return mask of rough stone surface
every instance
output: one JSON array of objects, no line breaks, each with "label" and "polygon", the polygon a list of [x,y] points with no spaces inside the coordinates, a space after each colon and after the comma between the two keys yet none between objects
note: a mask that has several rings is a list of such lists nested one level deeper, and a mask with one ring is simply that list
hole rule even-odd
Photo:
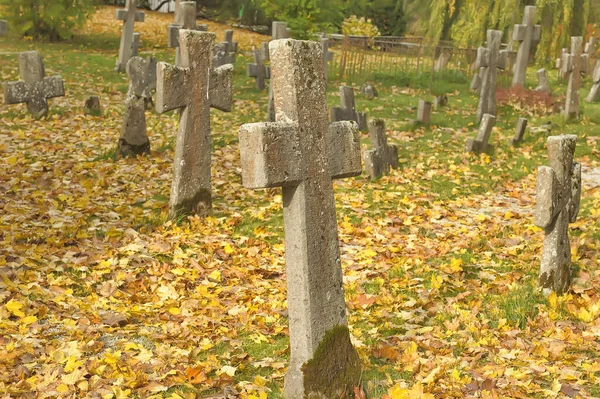
[{"label": "rough stone surface", "polygon": [[517,124],[515,131],[514,137],[510,140],[510,144],[513,146],[518,145],[522,140],[524,136],[527,127],[528,121],[526,118],[519,118]]},{"label": "rough stone surface", "polygon": [[383,175],[388,175],[390,168],[398,169],[398,149],[396,145],[388,145],[385,129],[385,125],[383,119],[376,119],[369,122],[369,134],[373,149],[365,151],[363,158],[364,158],[365,171],[370,178],[378,178]]},{"label": "rough stone surface", "polygon": [[5,36],[7,35],[8,25],[7,21],[5,20],[0,20],[0,36]]},{"label": "rough stone surface", "polygon": [[417,117],[416,121],[418,124],[429,125],[431,121],[431,117],[432,103],[424,100],[419,100],[417,111]]},{"label": "rough stone surface", "polygon": [[65,95],[62,77],[58,76],[45,77],[45,71],[43,59],[37,51],[26,52],[20,53],[18,57],[20,74],[22,81],[14,82],[8,82],[4,84],[4,96],[6,104],[27,103],[27,110],[36,118],[40,118],[48,114],[48,99]]},{"label": "rough stone surface", "polygon": [[581,85],[581,74],[587,72],[585,67],[587,64],[587,54],[583,54],[583,37],[571,37],[571,52],[563,54],[561,69],[563,70],[568,78],[568,83],[566,100],[564,114],[565,120],[575,119],[579,117],[580,111],[579,96],[579,92]]},{"label": "rough stone surface", "polygon": [[86,99],[84,106],[84,112],[85,114],[94,115],[99,115],[101,112],[101,107],[100,100],[98,96],[91,96]]},{"label": "rough stone surface", "polygon": [[331,114],[331,121],[356,121],[361,131],[367,130],[367,117],[366,113],[358,113],[355,109],[355,97],[353,88],[346,86],[340,86],[340,95],[341,107],[332,107],[330,112]]},{"label": "rough stone surface", "polygon": [[549,85],[549,81],[547,76],[547,72],[545,68],[541,68],[536,72],[538,79],[538,85],[535,90],[537,91],[549,93],[551,92],[551,89]]},{"label": "rough stone surface", "polygon": [[477,112],[477,122],[481,121],[484,114],[496,115],[496,89],[498,69],[504,69],[506,65],[507,51],[500,51],[500,47],[502,35],[502,31],[492,30],[487,30],[487,48],[479,47],[478,50],[476,67],[485,69],[482,71],[481,92]]},{"label": "rough stone surface", "polygon": [[478,154],[493,151],[493,145],[489,144],[489,139],[496,121],[496,117],[490,114],[484,114],[478,131],[477,137],[474,139],[468,139],[466,144],[465,151]]},{"label": "rough stone surface", "polygon": [[365,83],[361,88],[361,94],[365,96],[370,99],[374,99],[374,98],[378,97],[378,93],[376,89],[373,84],[369,83]]},{"label": "rough stone surface", "polygon": [[179,35],[181,54],[181,67],[159,62],[157,68],[157,87],[156,110],[160,113],[175,109],[181,109],[179,128],[176,143],[174,166],[174,174],[169,205],[169,217],[174,218],[182,214],[195,213],[201,215],[207,214],[211,207],[211,153],[210,130],[210,107],[227,112],[231,110],[233,69],[231,64],[212,69],[212,53],[215,37],[214,33],[181,29]]},{"label": "rough stone surface", "polygon": [[[285,22],[277,21],[273,21],[272,26],[272,40],[277,40],[281,39],[290,38],[291,34],[290,30],[287,26]],[[273,122],[275,121],[275,110],[273,94],[272,88],[270,85],[269,89],[268,108],[268,121]],[[265,60],[270,60],[269,43],[263,43],[263,56]]]},{"label": "rough stone surface", "polygon": [[192,30],[200,30],[196,24],[197,6],[195,1],[180,1],[177,7],[176,3],[175,22],[169,25],[168,30],[168,47],[176,49],[176,56],[175,65],[180,67],[181,59],[179,37],[179,32],[181,29]]},{"label": "rough stone surface", "polygon": [[513,31],[512,40],[519,43],[516,61],[513,71],[513,78],[512,85],[525,87],[527,67],[531,56],[532,47],[541,40],[541,29],[540,25],[535,25],[535,18],[536,8],[533,6],[526,6],[523,19],[523,23],[515,25]]},{"label": "rough stone surface", "polygon": [[146,127],[145,110],[148,99],[152,100],[152,91],[156,86],[156,60],[153,58],[132,57],[127,64],[127,72],[130,82],[125,104],[125,109],[123,117],[123,123],[118,144],[119,155],[123,157],[133,156],[150,153],[150,143],[146,131]]},{"label": "rough stone surface", "polygon": [[549,166],[542,166],[538,168],[538,176],[535,215],[535,224],[545,230],[544,246],[540,271],[539,283],[545,294],[553,293],[562,294],[568,290],[571,279],[571,258],[570,243],[568,233],[568,224],[576,221],[579,210],[581,191],[581,164],[573,162],[577,138],[574,134],[548,137]]},{"label": "rough stone surface", "polygon": [[123,21],[123,25],[119,51],[118,58],[115,69],[116,71],[121,72],[125,71],[127,63],[131,57],[134,46],[134,22],[144,22],[144,12],[137,12],[136,0],[126,0],[126,8],[117,10],[116,13],[116,19]]},{"label": "rough stone surface", "polygon": [[277,122],[249,124],[241,127],[239,135],[243,185],[248,188],[283,187],[283,198],[290,340],[291,353],[290,363],[285,380],[285,397],[289,399],[337,397],[343,392],[349,393],[360,381],[360,364],[356,352],[350,344],[343,290],[343,276],[340,261],[335,204],[331,179],[361,174],[360,139],[355,122],[338,122],[328,125],[324,75],[320,43],[289,40],[271,41],[272,80]]},{"label": "rough stone surface", "polygon": [[260,90],[265,90],[265,80],[270,78],[270,67],[264,65],[263,52],[255,48],[253,51],[254,64],[247,64],[247,73],[248,77],[255,77],[255,82],[256,88]]},{"label": "rough stone surface", "polygon": [[600,63],[597,63],[592,74],[593,85],[586,99],[587,102],[598,102],[600,99]]}]

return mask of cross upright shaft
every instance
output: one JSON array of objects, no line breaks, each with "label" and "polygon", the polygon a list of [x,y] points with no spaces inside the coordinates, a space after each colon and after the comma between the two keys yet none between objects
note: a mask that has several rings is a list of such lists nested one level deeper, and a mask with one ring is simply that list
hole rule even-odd
[{"label": "cross upright shaft", "polygon": [[497,77],[498,69],[505,69],[507,51],[500,51],[502,32],[494,30],[487,30],[487,48],[482,47],[478,48],[477,63],[477,67],[484,67],[482,78],[480,99],[477,111],[477,121],[480,122],[484,114],[496,115],[496,95]]},{"label": "cross upright shaft", "polygon": [[532,45],[540,41],[541,35],[541,29],[539,25],[535,25],[535,18],[536,8],[533,6],[526,6],[524,16],[523,23],[519,25],[515,25],[513,33],[513,40],[520,41],[514,72],[512,86],[519,85],[525,88],[527,66],[530,58]]},{"label": "cross upright shaft", "polygon": [[119,51],[117,64],[115,70],[120,72],[125,71],[127,62],[132,57],[132,47],[134,31],[134,22],[144,22],[144,13],[136,11],[136,0],[126,0],[126,9],[117,10],[115,19],[124,21],[123,25]]}]

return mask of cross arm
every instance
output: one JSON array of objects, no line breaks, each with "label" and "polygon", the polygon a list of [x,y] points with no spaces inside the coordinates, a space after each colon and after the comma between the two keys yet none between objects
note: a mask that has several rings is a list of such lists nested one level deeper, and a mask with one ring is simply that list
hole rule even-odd
[{"label": "cross arm", "polygon": [[184,108],[187,104],[187,93],[184,89],[188,84],[187,80],[188,68],[182,68],[168,64],[160,61],[157,65],[157,82],[156,109],[158,113],[161,113],[178,108]]},{"label": "cross arm", "polygon": [[115,19],[118,20],[124,21],[127,19],[128,11],[129,10],[123,9],[118,9],[117,11],[116,9]]},{"label": "cross arm", "polygon": [[564,73],[571,72],[573,69],[573,65],[574,57],[569,53],[563,53],[562,55],[561,68],[561,72]]},{"label": "cross arm", "polygon": [[580,202],[582,186],[582,179],[581,164],[576,162],[573,165],[573,169],[571,179],[571,200],[569,206],[569,218],[571,223],[574,223],[576,221],[580,206]]},{"label": "cross arm", "polygon": [[37,83],[40,85],[39,90],[41,90],[44,97],[47,98],[52,98],[57,97],[64,96],[64,86],[62,77],[58,76],[52,76],[44,78],[41,83]]},{"label": "cross arm", "polygon": [[144,22],[145,18],[145,13],[141,11],[137,11],[135,15],[135,21],[138,22]]},{"label": "cross arm", "polygon": [[343,121],[341,122],[334,122],[329,125],[328,132],[328,157],[332,179],[337,179],[361,175],[362,171],[359,128],[356,122],[352,121]]},{"label": "cross arm", "polygon": [[6,104],[11,104],[22,103],[30,100],[31,95],[24,82],[8,82],[4,84],[4,96]]},{"label": "cross arm", "polygon": [[505,50],[503,50],[499,52],[498,64],[498,68],[503,69],[505,69],[507,65],[508,55],[509,52]]},{"label": "cross arm", "polygon": [[524,41],[526,36],[527,28],[527,26],[522,24],[516,24],[514,27],[513,31],[512,40],[517,41]]},{"label": "cross arm", "polygon": [[230,112],[231,110],[233,90],[233,65],[227,64],[211,70],[210,74],[209,97],[211,107],[226,112]]},{"label": "cross arm", "polygon": [[476,67],[478,68],[487,67],[489,64],[489,55],[490,53],[488,49],[484,47],[479,47],[477,50]]},{"label": "cross arm", "polygon": [[293,186],[304,180],[308,173],[303,162],[299,126],[293,123],[272,122],[270,123],[257,123],[241,125],[239,132],[239,142],[242,171],[242,179],[244,187],[252,189]]}]

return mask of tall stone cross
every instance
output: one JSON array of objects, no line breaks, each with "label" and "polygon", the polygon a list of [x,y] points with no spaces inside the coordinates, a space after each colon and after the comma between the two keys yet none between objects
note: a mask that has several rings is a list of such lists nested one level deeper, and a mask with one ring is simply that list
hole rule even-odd
[{"label": "tall stone cross", "polygon": [[526,6],[524,14],[523,23],[514,26],[512,40],[520,42],[517,54],[516,63],[514,67],[512,86],[520,85],[525,88],[527,66],[531,55],[531,50],[534,44],[540,41],[541,37],[541,29],[540,25],[535,25],[535,18],[536,8],[533,6]]},{"label": "tall stone cross", "polygon": [[496,117],[492,115],[488,114],[484,114],[479,128],[478,133],[475,139],[468,139],[465,148],[465,152],[480,154],[480,153],[489,152],[493,151],[493,145],[489,144],[489,139],[496,121]]},{"label": "tall stone cross", "polygon": [[365,170],[369,177],[374,179],[384,175],[388,175],[390,168],[398,169],[398,146],[387,144],[387,138],[385,130],[385,122],[381,119],[374,119],[369,122],[369,134],[373,149],[364,152],[364,158]]},{"label": "tall stone cross", "polygon": [[332,107],[330,111],[332,122],[339,121],[356,121],[361,131],[367,130],[367,114],[357,112],[355,108],[355,97],[353,88],[346,86],[340,86],[340,97],[341,107]]},{"label": "tall stone cross", "polygon": [[569,223],[575,222],[578,216],[581,193],[581,164],[573,162],[577,136],[573,135],[550,136],[547,141],[549,154],[549,166],[542,166],[538,168],[538,173],[535,215],[535,224],[545,230],[545,235],[539,279],[539,284],[546,295],[552,292],[559,294],[566,292],[569,287],[571,278],[571,255],[568,231]]},{"label": "tall stone cross", "polygon": [[264,65],[263,56],[263,52],[255,48],[253,51],[254,64],[247,64],[247,73],[249,77],[254,77],[256,86],[257,89],[262,90],[265,88],[265,79],[270,79],[270,67]]},{"label": "tall stone cross", "polygon": [[326,83],[328,79],[328,63],[333,60],[334,54],[333,52],[329,50],[329,39],[327,38],[321,38],[321,41],[320,39],[323,55],[324,71]]},{"label": "tall stone cross", "polygon": [[175,109],[181,109],[180,119],[175,151],[174,172],[169,205],[169,216],[173,218],[183,214],[193,213],[204,215],[211,209],[211,152],[210,129],[210,108],[214,108],[227,112],[231,111],[232,95],[233,66],[229,64],[218,68],[212,68],[212,53],[215,37],[214,33],[182,29],[178,32],[181,52],[181,66],[174,66],[160,61],[157,67],[157,83],[156,110],[160,113]]},{"label": "tall stone cross", "polygon": [[179,37],[179,33],[181,29],[193,30],[197,30],[196,20],[197,10],[196,1],[180,1],[178,8],[176,4],[176,14],[175,23],[168,25],[168,47],[176,49],[176,58],[175,65],[181,65],[181,59]]},{"label": "tall stone cross", "polygon": [[598,102],[600,99],[600,63],[597,63],[593,70],[592,77],[593,85],[590,92],[586,98],[586,102]]},{"label": "tall stone cross", "polygon": [[121,72],[125,71],[128,60],[131,58],[134,38],[134,22],[144,22],[144,12],[138,12],[136,8],[136,0],[126,0],[126,8],[117,10],[116,13],[116,20],[124,21],[123,26],[117,63],[115,69],[116,71]]},{"label": "tall stone cross", "polygon": [[27,103],[27,110],[36,118],[40,118],[46,115],[49,109],[47,100],[50,98],[64,96],[64,87],[62,78],[59,76],[46,77],[43,59],[37,51],[21,52],[18,57],[20,74],[22,81],[14,82],[8,82],[4,84],[4,96],[6,104]]},{"label": "tall stone cross", "polygon": [[588,55],[583,53],[583,37],[571,37],[571,49],[570,53],[564,53],[561,64],[561,68],[568,78],[567,94],[564,115],[566,120],[575,119],[579,117],[580,110],[579,97],[579,90],[581,86],[581,75],[587,72],[588,59]]},{"label": "tall stone cross", "polygon": [[[287,26],[285,22],[277,21],[272,21],[272,40],[276,40],[290,38],[291,34],[291,30]],[[268,111],[268,121],[275,122],[275,109],[274,105],[273,92],[270,84],[269,88]],[[263,43],[263,56],[265,60],[270,60],[269,43]]]},{"label": "tall stone cross", "polygon": [[360,361],[351,343],[347,322],[332,179],[354,176],[361,174],[360,139],[355,122],[328,123],[322,56],[319,42],[288,40],[271,41],[270,47],[277,122],[248,124],[241,127],[239,134],[243,185],[251,189],[282,187],[283,201],[291,357],[285,383],[285,397],[291,399],[314,397],[325,398],[341,397],[359,383],[361,372]]},{"label": "tall stone cross", "polygon": [[504,69],[506,65],[507,51],[500,51],[500,47],[502,35],[502,31],[492,30],[487,30],[487,48],[483,47],[478,47],[476,67],[483,68],[480,94],[480,98],[477,111],[477,122],[480,122],[484,114],[496,115],[496,89],[498,69]]}]

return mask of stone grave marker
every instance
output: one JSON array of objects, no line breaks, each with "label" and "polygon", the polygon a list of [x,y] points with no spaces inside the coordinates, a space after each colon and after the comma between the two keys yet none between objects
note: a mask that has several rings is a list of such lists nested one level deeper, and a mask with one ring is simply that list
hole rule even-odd
[{"label": "stone grave marker", "polygon": [[147,99],[152,96],[151,91],[156,85],[156,60],[153,58],[132,57],[128,62],[127,67],[127,74],[130,80],[129,87],[125,102],[125,111],[123,117],[123,123],[121,131],[121,135],[118,142],[118,149],[120,157],[136,156],[150,153],[150,144],[146,130],[146,120],[145,116],[146,104]]},{"label": "stone grave marker", "polygon": [[587,54],[582,53],[583,47],[583,37],[571,37],[571,52],[563,55],[562,64],[562,69],[567,73],[568,79],[567,95],[564,113],[565,120],[575,119],[579,117],[580,110],[579,97],[579,90],[581,86],[581,75],[586,72],[587,58],[588,58]]},{"label": "stone grave marker", "polygon": [[84,113],[87,115],[94,115],[98,116],[100,115],[102,111],[99,97],[97,96],[89,96],[86,100],[84,104]]},{"label": "stone grave marker", "polygon": [[227,64],[234,64],[236,59],[238,44],[237,42],[233,42],[233,30],[225,30],[225,40],[222,42],[215,45],[214,50],[213,67],[218,67]]},{"label": "stone grave marker", "polygon": [[523,19],[523,23],[515,25],[513,31],[512,40],[515,41],[520,42],[517,54],[516,62],[513,71],[512,87],[519,85],[525,88],[527,67],[531,56],[532,47],[541,40],[541,29],[540,25],[535,25],[535,21],[536,7],[532,6],[526,6]]},{"label": "stone grave marker", "polygon": [[478,68],[478,71],[474,73],[472,80],[470,84],[470,90],[480,95],[482,79],[485,71],[485,68]]},{"label": "stone grave marker", "polygon": [[263,52],[257,49],[253,49],[254,64],[247,64],[247,75],[250,77],[254,77],[255,79],[256,88],[260,90],[264,90],[265,86],[265,79],[270,79],[270,67],[264,65],[263,56]]},{"label": "stone grave marker", "polygon": [[477,68],[484,68],[482,76],[481,91],[477,112],[477,121],[480,122],[484,114],[496,115],[496,89],[498,69],[504,69],[506,65],[507,51],[500,51],[500,47],[502,35],[502,31],[492,30],[487,30],[487,48],[479,47],[477,54]]},{"label": "stone grave marker", "polygon": [[587,103],[588,102],[598,102],[600,99],[600,63],[597,63],[592,74],[593,85],[590,92],[586,98]]},{"label": "stone grave marker", "polygon": [[434,108],[437,109],[444,107],[448,105],[448,97],[445,93],[444,95],[436,96],[435,96],[433,104]]},{"label": "stone grave marker", "polygon": [[8,25],[7,21],[5,20],[0,20],[0,36],[5,36],[7,35]]},{"label": "stone grave marker", "polygon": [[196,24],[197,6],[195,1],[182,1],[176,9],[175,22],[168,27],[168,47],[176,49],[176,54],[175,65],[179,66],[181,62],[180,46],[179,39],[179,31],[183,29],[190,30],[200,30]]},{"label": "stone grave marker", "polygon": [[564,47],[561,51],[561,56],[557,59],[556,64],[556,68],[559,70],[558,77],[563,80],[567,78],[568,74],[564,67],[563,66],[563,60],[565,56],[569,54],[569,50],[565,48]]},{"label": "stone grave marker", "polygon": [[356,121],[361,131],[367,130],[367,114],[356,112],[355,105],[355,97],[353,88],[346,86],[340,86],[340,95],[341,107],[332,107],[330,111],[332,122],[341,121]]},{"label": "stone grave marker", "polygon": [[131,58],[134,44],[134,22],[144,22],[144,13],[137,11],[136,4],[136,0],[126,0],[126,8],[117,10],[115,19],[118,20],[123,21],[123,25],[119,51],[117,63],[114,71],[122,72],[125,71],[128,60]]},{"label": "stone grave marker", "polygon": [[178,135],[176,141],[174,172],[169,205],[169,217],[173,218],[185,213],[195,213],[206,216],[211,207],[211,152],[210,129],[210,108],[214,108],[227,112],[231,111],[232,95],[233,65],[229,64],[216,68],[212,68],[212,53],[215,37],[214,33],[180,29],[179,38],[181,57],[181,66],[175,66],[159,61],[157,68],[157,83],[156,110],[160,113],[176,109],[181,109]]},{"label": "stone grave marker", "polygon": [[538,85],[535,90],[538,91],[543,92],[550,93],[551,91],[549,84],[549,81],[547,76],[547,72],[545,68],[541,68],[536,72],[538,79]]},{"label": "stone grave marker", "polygon": [[363,95],[369,99],[373,99],[377,97],[378,97],[378,93],[376,89],[373,84],[369,83],[365,83],[361,88],[361,94]]},{"label": "stone grave marker", "polygon": [[528,121],[526,118],[519,118],[517,124],[514,136],[510,141],[510,145],[514,146],[518,145],[522,140],[524,136],[527,127]]},{"label": "stone grave marker", "polygon": [[18,57],[19,67],[20,74],[22,81],[4,83],[4,96],[6,104],[26,103],[28,111],[36,118],[40,118],[48,114],[48,100],[50,98],[60,97],[65,95],[63,80],[61,76],[56,76],[46,77],[44,63],[43,59],[37,51],[21,52]]},{"label": "stone grave marker", "polygon": [[[326,83],[328,80],[328,65],[330,61],[333,61],[334,56],[333,52],[329,50],[329,39],[324,37],[320,39],[323,55],[324,70],[325,78]],[[375,97],[377,96],[376,94]]]},{"label": "stone grave marker", "polygon": [[571,254],[568,230],[569,223],[575,222],[578,216],[581,193],[581,164],[573,162],[577,136],[573,135],[562,135],[560,136],[550,136],[547,141],[549,154],[549,166],[542,166],[538,168],[538,176],[536,192],[535,224],[545,230],[545,235],[539,279],[539,284],[545,295],[555,292],[560,295],[568,290],[571,279]]},{"label": "stone grave marker", "polygon": [[290,341],[291,355],[284,388],[285,398],[334,398],[344,396],[360,383],[361,373],[360,359],[351,343],[347,322],[332,179],[355,176],[361,174],[360,139],[355,122],[339,122],[328,124],[326,94],[320,43],[286,40],[271,41],[272,80],[278,122],[249,124],[241,126],[239,134],[243,185],[251,189],[282,187],[283,201]]},{"label": "stone grave marker", "polygon": [[134,32],[133,37],[131,53],[131,56],[137,56],[139,52],[140,42],[140,33]]},{"label": "stone grave marker", "polygon": [[429,125],[431,121],[431,116],[432,104],[431,102],[420,99],[418,103],[416,124]]},{"label": "stone grave marker", "polygon": [[[272,40],[277,40],[281,39],[290,38],[291,34],[291,30],[287,26],[285,22],[277,21],[273,21],[272,26]],[[273,93],[269,85],[268,113],[268,121],[275,122],[275,112],[273,98]],[[265,60],[270,60],[269,43],[263,43],[263,56]]]},{"label": "stone grave marker", "polygon": [[388,175],[391,168],[398,169],[398,146],[387,144],[387,138],[385,128],[385,122],[381,119],[369,120],[369,135],[373,149],[365,151],[364,156],[365,171],[370,178],[376,179],[383,175]]},{"label": "stone grave marker", "polygon": [[495,115],[488,114],[484,114],[479,128],[478,133],[475,139],[468,139],[467,144],[466,142],[465,152],[469,152],[479,154],[493,151],[493,145],[489,144],[489,139],[491,135],[496,119]]}]

